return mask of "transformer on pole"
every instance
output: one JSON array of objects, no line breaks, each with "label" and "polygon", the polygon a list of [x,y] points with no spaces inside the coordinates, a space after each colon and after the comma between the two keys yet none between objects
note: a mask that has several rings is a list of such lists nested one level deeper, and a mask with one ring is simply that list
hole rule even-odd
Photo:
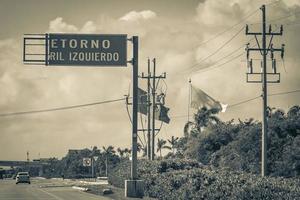
[{"label": "transformer on pole", "polygon": [[[273,32],[271,24],[267,32],[266,17],[266,6],[262,5],[261,9],[262,13],[262,32],[249,32],[249,28],[246,24],[246,35],[254,35],[257,43],[257,48],[249,47],[249,42],[246,46],[247,58],[247,66],[248,70],[246,76],[247,74],[247,83],[262,83],[262,138],[261,161],[261,173],[262,177],[267,176],[268,171],[267,162],[267,149],[268,151],[267,144],[268,139],[267,126],[267,83],[280,83],[280,73],[277,72],[276,65],[276,60],[274,57],[274,52],[281,51],[281,57],[283,60],[284,52],[284,43],[281,48],[273,48],[272,39],[273,41],[273,36],[281,36],[283,33],[283,28],[281,24],[279,32]],[[253,51],[260,52],[261,56],[262,54],[261,71],[257,73],[253,68],[253,59],[249,59],[250,53]],[[272,72],[268,74],[267,67],[267,56],[270,52],[272,67]],[[251,77],[259,75],[259,80],[255,80],[251,79]],[[258,40],[257,36],[261,36],[261,46]],[[269,44],[267,46],[267,40],[270,36]],[[268,76],[270,78],[275,78],[275,80],[268,80]]]}]

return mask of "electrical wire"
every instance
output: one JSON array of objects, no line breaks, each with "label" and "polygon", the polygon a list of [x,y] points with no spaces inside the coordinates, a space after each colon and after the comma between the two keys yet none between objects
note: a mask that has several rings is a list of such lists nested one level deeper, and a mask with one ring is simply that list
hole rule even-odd
[{"label": "electrical wire", "polygon": [[[215,69],[220,67],[231,62],[240,57],[244,54],[244,52],[233,57],[231,59],[220,64],[216,64],[219,62],[229,57],[235,53],[237,52],[244,47],[244,46],[245,45],[241,46],[228,54],[218,60],[212,65],[207,66],[204,68],[202,68],[195,72],[193,73],[201,73]],[[249,42],[250,42],[255,38],[253,38],[248,41]],[[253,46],[255,46],[254,44]]]},{"label": "electrical wire", "polygon": [[222,47],[220,47],[212,53],[207,56],[196,63],[194,65],[190,66],[188,70],[187,69],[188,73],[194,72],[192,71],[202,63],[208,59],[209,58],[215,55],[216,54],[232,41],[233,39],[239,35],[244,28],[243,26],[241,29],[222,45],[220,46]]},{"label": "electrical wire", "polygon": [[162,92],[166,95],[165,96],[167,95],[168,87],[166,81],[163,79],[162,79],[164,84],[166,88],[165,87],[165,91],[160,90],[162,91],[160,92]]},{"label": "electrical wire", "polygon": [[86,104],[82,104],[70,106],[61,107],[45,109],[38,110],[24,111],[20,112],[4,113],[0,114],[0,117],[5,117],[19,115],[24,115],[31,114],[42,113],[56,111],[67,110],[71,109],[75,109],[83,107],[87,107],[91,106],[104,104],[116,102],[125,100],[127,98],[121,98],[119,99],[109,100],[105,101],[90,103]]},{"label": "electrical wire", "polygon": [[[290,17],[300,13],[300,11],[292,13],[291,14],[279,17],[274,19],[268,20],[268,23],[279,21],[281,21],[282,20]],[[250,25],[262,24],[262,22],[254,22],[256,23],[251,23]]]},{"label": "electrical wire", "polygon": [[[205,58],[197,63],[189,67],[188,72],[188,73],[192,73],[194,68],[196,67],[208,58],[212,56],[217,53],[220,49],[218,49],[210,55]],[[219,59],[215,64],[219,61],[224,59],[228,57],[234,53],[236,51],[233,51],[233,52],[229,54],[223,58]],[[278,18],[274,20],[279,20],[296,14],[297,13],[299,12],[297,12],[290,15],[279,18]],[[276,2],[272,2],[268,4],[265,5],[268,6],[279,3],[281,1],[274,1]],[[242,20],[241,22],[234,25],[228,30],[230,30],[237,25],[241,23],[246,20]],[[250,17],[257,11],[258,11],[258,9],[256,10],[251,14],[244,19],[246,19]],[[243,47],[239,47],[237,50],[237,51],[242,48]],[[224,32],[221,32],[220,35],[224,33]],[[253,38],[249,41],[247,42],[250,42]],[[215,36],[219,36],[218,34]],[[207,43],[205,42],[201,44]],[[228,63],[227,61],[225,64]],[[231,41],[233,39],[232,37]],[[252,23],[255,24],[257,23]],[[243,28],[240,30],[241,31]],[[211,38],[214,39],[216,38]],[[230,42],[229,40],[228,43]],[[221,66],[223,65],[222,63]],[[228,31],[224,31],[226,32]]]},{"label": "electrical wire", "polygon": [[259,9],[257,9],[255,10],[245,17],[243,19],[237,23],[226,29],[225,29],[222,31],[213,36],[207,40],[199,44],[198,47],[203,45],[217,38],[227,32],[231,30],[235,27],[247,20],[247,19],[256,13]]},{"label": "electrical wire", "polygon": [[235,107],[236,106],[249,102],[259,98],[260,97],[262,96],[260,95],[258,96],[256,96],[256,97],[245,100],[231,105],[228,105],[227,108]]},{"label": "electrical wire", "polygon": [[298,89],[296,90],[291,91],[276,93],[270,94],[267,96],[274,96],[283,95],[287,94],[296,93],[300,92],[300,89]]},{"label": "electrical wire", "polygon": [[[226,107],[229,108],[233,107],[249,102],[255,100],[261,97],[261,95],[245,100],[229,105]],[[296,93],[300,92],[300,89],[296,89],[296,90],[289,91],[276,93],[269,94],[266,96],[276,96],[288,94]],[[176,116],[170,116],[172,119],[177,118],[183,118],[189,116],[187,115],[178,115]],[[194,115],[189,115],[192,116]]]},{"label": "electrical wire", "polygon": [[239,58],[245,54],[243,53],[239,54],[238,55],[223,63],[217,65],[213,65],[208,68],[206,68],[202,70],[201,69],[198,71],[194,73],[201,73],[215,69],[227,64]]},{"label": "electrical wire", "polygon": [[160,132],[161,130],[163,125],[163,121],[161,121],[161,124],[159,130],[158,128],[158,132],[154,135],[157,136]]},{"label": "electrical wire", "polygon": [[[146,144],[146,141],[145,134],[143,120],[141,112],[140,114],[140,120],[142,128],[143,136],[145,144]],[[145,147],[145,146],[142,142],[142,146]]]}]

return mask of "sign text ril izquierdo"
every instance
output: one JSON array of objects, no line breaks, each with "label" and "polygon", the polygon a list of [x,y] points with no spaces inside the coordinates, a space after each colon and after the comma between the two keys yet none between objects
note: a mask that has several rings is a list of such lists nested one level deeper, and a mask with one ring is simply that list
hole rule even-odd
[{"label": "sign text ril izquierdo", "polygon": [[48,34],[47,39],[47,65],[89,66],[127,66],[127,35],[116,35],[82,34]]}]

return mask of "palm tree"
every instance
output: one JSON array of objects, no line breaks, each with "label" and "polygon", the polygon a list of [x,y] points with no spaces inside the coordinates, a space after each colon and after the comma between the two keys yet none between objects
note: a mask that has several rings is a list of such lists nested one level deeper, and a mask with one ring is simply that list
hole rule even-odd
[{"label": "palm tree", "polygon": [[142,143],[137,143],[137,151],[140,152],[142,151],[142,157],[145,157],[147,154],[147,147],[141,144]]},{"label": "palm tree", "polygon": [[[184,133],[186,137],[190,135],[190,133],[188,132],[195,133],[200,133],[202,128],[206,127],[212,124],[215,124],[220,122],[220,120],[218,117],[214,116],[220,112],[220,109],[218,108],[211,108],[209,109],[205,106],[200,109],[199,108],[197,112],[194,116],[194,122],[187,122],[184,128]],[[188,130],[191,129],[191,131]]]},{"label": "palm tree", "polygon": [[126,157],[128,158],[129,157],[131,153],[131,149],[127,148],[125,148],[124,151]]},{"label": "palm tree", "polygon": [[178,137],[172,136],[170,140],[169,139],[167,140],[170,145],[171,145],[172,152],[174,155],[175,151],[176,145],[179,139]]},{"label": "palm tree", "polygon": [[160,152],[160,158],[162,158],[161,150],[164,149],[170,149],[172,148],[166,145],[167,141],[162,139],[159,139],[158,137],[157,146],[157,152]]},{"label": "palm tree", "polygon": [[119,148],[117,148],[117,152],[118,152],[120,157],[123,158],[124,157],[124,153],[125,153],[123,149]]},{"label": "palm tree", "polygon": [[106,177],[108,176],[108,158],[113,155],[115,154],[115,152],[114,147],[110,145],[110,146],[107,147],[107,148],[103,146],[104,153],[105,155],[105,159]]},{"label": "palm tree", "polygon": [[206,127],[211,124],[218,123],[220,122],[220,119],[214,115],[218,113],[219,113],[220,110],[217,108],[213,108],[209,109],[206,107],[201,107],[203,108],[199,109],[195,115],[195,121],[197,130],[201,131],[201,127]]},{"label": "palm tree", "polygon": [[249,126],[253,125],[255,121],[254,122],[254,118],[247,119],[246,118],[243,122],[239,117],[238,120],[240,124],[245,126]]}]

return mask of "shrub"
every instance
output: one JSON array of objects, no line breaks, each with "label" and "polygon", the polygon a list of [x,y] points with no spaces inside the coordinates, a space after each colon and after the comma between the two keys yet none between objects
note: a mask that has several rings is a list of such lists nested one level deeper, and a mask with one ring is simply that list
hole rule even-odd
[{"label": "shrub", "polygon": [[[145,160],[138,160],[138,172],[139,176],[143,179],[148,176],[152,174],[159,174],[176,170],[182,170],[187,169],[198,168],[204,166],[195,160],[183,159],[167,159],[169,160],[156,161],[158,160],[153,161]],[[118,166],[111,170],[109,174],[109,180],[110,184],[115,185],[115,186],[124,188],[124,186],[125,180],[130,178],[130,161],[126,160],[125,160],[121,162],[120,162]]]},{"label": "shrub", "polygon": [[[263,178],[259,176],[247,173],[228,171],[230,170],[211,170],[204,167],[195,161],[191,160],[165,160],[152,162],[144,160],[139,160],[139,177],[145,181],[145,194],[148,196],[164,200],[173,199],[183,200],[190,199],[300,199],[300,180],[296,178],[291,179],[281,178],[275,178],[271,177],[267,178]],[[116,167],[111,173],[109,179],[111,184],[118,186],[124,186],[124,179],[129,178],[130,166],[130,162],[123,162],[120,166]]]}]

